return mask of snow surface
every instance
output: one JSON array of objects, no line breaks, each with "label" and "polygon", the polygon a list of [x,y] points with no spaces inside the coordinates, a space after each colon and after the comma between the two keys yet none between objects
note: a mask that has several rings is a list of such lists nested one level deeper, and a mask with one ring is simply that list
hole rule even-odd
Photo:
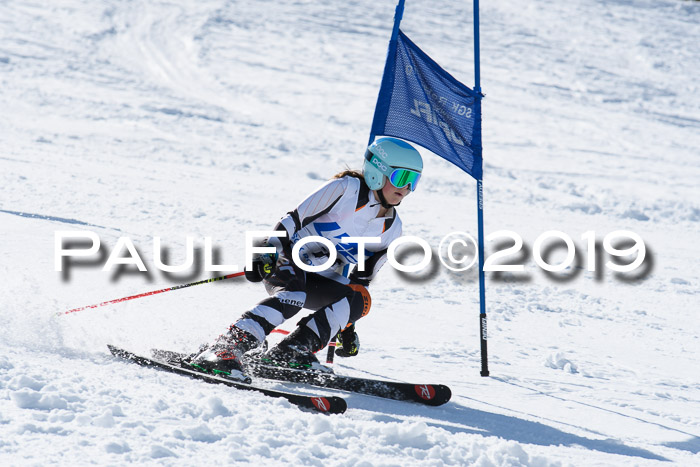
[{"label": "snow surface", "polygon": [[[56,312],[208,277],[203,271],[167,276],[154,268],[152,237],[161,236],[175,265],[184,259],[185,236],[212,237],[221,263],[242,263],[245,231],[267,229],[305,195],[344,166],[359,167],[376,101],[395,2],[360,0],[341,2],[111,1],[0,1],[0,465],[98,464],[201,465],[248,463],[259,465],[700,465],[700,235],[700,27],[700,2],[674,0],[482,1],[482,87],[484,92],[485,232],[510,229],[524,237],[524,273],[487,274],[491,378],[479,377],[477,273],[453,273],[438,265],[431,273],[407,278],[387,267],[372,287],[373,311],[358,324],[363,349],[358,357],[336,363],[337,371],[414,382],[439,382],[452,386],[453,401],[437,408],[280,384],[271,387],[346,396],[350,408],[345,415],[327,416],[301,411],[288,403],[126,364],[108,356],[107,342],[144,352],[153,346],[190,352],[214,337],[264,294],[261,287],[235,279],[56,317]],[[436,248],[442,236],[459,229],[476,234],[475,182],[457,168],[425,151],[425,181],[400,207],[407,235],[422,236]],[[585,260],[584,232],[594,230],[599,241],[609,232],[625,228],[641,235],[650,251],[640,274],[620,277],[604,267],[604,254],[594,274],[582,266],[552,278],[535,265],[531,253],[535,238],[553,228],[571,235]],[[402,30],[460,80],[473,86],[471,4],[467,1],[420,2],[408,0]],[[54,270],[54,231],[87,229],[100,235],[103,254],[62,274]],[[99,266],[123,235],[132,238],[151,272],[102,272]]]}]

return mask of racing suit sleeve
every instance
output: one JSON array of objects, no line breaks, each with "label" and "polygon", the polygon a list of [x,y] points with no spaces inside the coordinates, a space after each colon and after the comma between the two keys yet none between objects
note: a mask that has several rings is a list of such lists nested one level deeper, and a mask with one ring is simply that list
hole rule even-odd
[{"label": "racing suit sleeve", "polygon": [[365,261],[365,271],[359,271],[357,266],[350,275],[349,278],[351,282],[362,285],[366,287],[369,286],[370,282],[376,275],[381,268],[387,261],[387,248],[377,252]]},{"label": "racing suit sleeve", "polygon": [[348,182],[347,178],[341,178],[328,181],[308,196],[293,210],[287,213],[279,222],[274,229],[287,232],[287,236],[278,238],[274,237],[270,238],[269,243],[274,246],[280,251],[288,249],[291,250],[291,243],[295,233],[319,217],[329,212],[334,208],[345,192],[348,186]]},{"label": "racing suit sleeve", "polygon": [[384,238],[379,250],[372,252],[371,256],[366,258],[364,271],[359,271],[359,267],[355,267],[349,278],[351,282],[360,284],[366,287],[377,274],[382,267],[388,260],[387,254],[389,245],[396,239],[402,235],[402,223],[396,214],[390,227],[386,232],[386,237]]}]

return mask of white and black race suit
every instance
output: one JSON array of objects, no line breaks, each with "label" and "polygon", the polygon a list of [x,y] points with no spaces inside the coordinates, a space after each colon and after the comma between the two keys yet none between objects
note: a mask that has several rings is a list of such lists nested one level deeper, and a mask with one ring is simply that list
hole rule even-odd
[{"label": "white and black race suit", "polygon": [[[263,281],[270,296],[243,314],[235,326],[251,333],[260,341],[275,328],[304,308],[316,311],[301,321],[320,337],[323,347],[340,331],[369,312],[371,300],[366,288],[385,262],[388,245],[401,235],[401,223],[395,208],[390,208],[384,217],[377,217],[382,205],[362,179],[348,176],[328,181],[309,196],[295,209],[282,218],[275,230],[284,230],[289,235],[285,238],[270,237],[269,243],[277,247],[279,255],[275,271]],[[331,241],[335,246],[337,257],[336,263],[324,271],[316,273],[304,271],[291,260],[293,244],[307,236],[321,236]],[[321,242],[309,242],[300,249],[300,259],[307,264],[317,266],[326,263],[329,257],[328,249]],[[341,238],[348,237],[379,237],[381,242],[365,244],[365,271],[357,270],[359,250],[357,244],[340,243]]]}]

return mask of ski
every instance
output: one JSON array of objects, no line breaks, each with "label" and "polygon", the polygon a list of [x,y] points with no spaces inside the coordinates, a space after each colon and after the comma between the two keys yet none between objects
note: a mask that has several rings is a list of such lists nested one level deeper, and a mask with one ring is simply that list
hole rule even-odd
[{"label": "ski", "polygon": [[300,407],[324,413],[340,414],[346,412],[347,404],[343,398],[332,396],[314,396],[302,395],[264,388],[205,373],[200,372],[186,368],[177,364],[141,356],[134,353],[108,344],[109,351],[116,357],[147,367],[151,367],[215,384],[221,384],[238,389],[256,391],[270,397],[278,397],[283,398]]},{"label": "ski", "polygon": [[249,363],[246,368],[254,377],[308,384],[314,386],[341,390],[384,398],[402,401],[409,401],[432,406],[439,406],[448,402],[451,397],[451,391],[449,387],[441,384],[416,384],[340,375],[333,373],[269,366],[259,363]]},{"label": "ski", "polygon": [[[448,386],[432,384],[415,384],[339,375],[333,373],[269,366],[262,363],[253,358],[245,358],[246,368],[254,377],[260,378],[307,384],[313,386],[340,390],[390,399],[404,401],[409,401],[432,406],[443,405],[451,399],[451,391]],[[154,349],[152,353],[154,359],[168,362],[177,365],[186,356],[176,352]]]}]

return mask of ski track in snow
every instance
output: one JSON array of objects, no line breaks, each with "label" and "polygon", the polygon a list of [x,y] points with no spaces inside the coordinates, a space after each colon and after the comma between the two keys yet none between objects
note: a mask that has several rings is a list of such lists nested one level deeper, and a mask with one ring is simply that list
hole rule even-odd
[{"label": "ski track in snow", "polygon": [[[108,357],[107,342],[143,352],[156,347],[189,352],[213,338],[263,295],[261,289],[237,278],[60,317],[55,312],[207,277],[203,271],[168,276],[154,269],[152,237],[161,235],[174,265],[184,260],[184,236],[212,237],[222,264],[242,263],[244,231],[266,229],[320,183],[345,166],[358,167],[374,110],[395,2],[167,2],[70,0],[54,4],[11,1],[0,3],[0,283],[0,464],[7,465],[159,464],[249,463],[259,465],[642,465],[700,465],[699,297],[700,179],[699,2],[667,0],[557,2],[536,0],[515,8],[506,1],[481,2],[482,86],[484,92],[485,232],[510,229],[525,239],[524,273],[487,274],[487,303],[491,378],[479,378],[477,273],[451,273],[439,266],[426,280],[409,280],[387,267],[372,287],[373,311],[357,325],[364,345],[358,358],[337,362],[338,371],[404,381],[445,383],[453,389],[452,402],[436,408],[272,382],[270,387],[346,396],[350,410],[339,417],[302,412],[288,403],[126,364]],[[420,235],[436,247],[443,236],[455,230],[477,231],[473,181],[450,164],[425,152],[426,172],[420,189],[400,207],[406,235]],[[468,86],[473,84],[471,5],[466,2],[409,2],[401,28],[439,63]],[[599,274],[586,271],[584,231],[595,230],[597,240],[620,228],[637,232],[648,246],[648,258],[640,277],[615,275],[598,262]],[[571,235],[581,256],[579,268],[551,278],[535,265],[530,251],[537,236],[553,228]],[[98,233],[103,244],[101,255],[60,274],[54,271],[54,231],[84,229]],[[99,267],[121,236],[131,237],[151,272],[101,272]]]}]

